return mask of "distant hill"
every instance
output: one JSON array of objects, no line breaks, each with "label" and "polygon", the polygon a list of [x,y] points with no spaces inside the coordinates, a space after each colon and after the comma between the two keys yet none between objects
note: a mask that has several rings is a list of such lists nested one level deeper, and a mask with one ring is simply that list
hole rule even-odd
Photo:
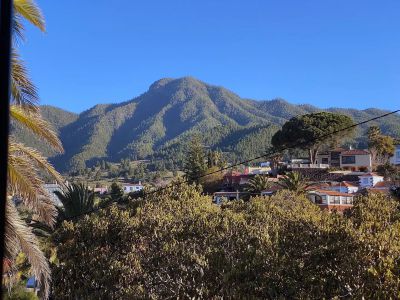
[{"label": "distant hill", "polygon": [[[44,117],[55,126],[59,133],[65,149],[65,154],[56,156],[28,133],[15,126],[13,130],[18,139],[38,148],[51,158],[56,167],[62,171],[81,168],[94,163],[98,160],[118,161],[122,158],[142,159],[151,157],[169,159],[179,162],[184,156],[184,144],[195,133],[201,134],[207,146],[231,152],[232,157],[238,159],[260,154],[270,145],[270,139],[273,134],[285,121],[294,116],[321,110],[310,105],[293,105],[281,99],[266,101],[256,101],[242,98],[225,88],[207,84],[191,77],[177,79],[165,78],[154,82],[145,93],[129,101],[116,104],[99,104],[78,115],[50,106],[41,106]],[[356,122],[383,114],[385,111],[375,109],[357,110],[353,109],[331,108],[326,110],[350,115]],[[388,134],[397,135],[400,131],[400,115],[394,115],[375,122]],[[362,136],[369,124],[358,129],[358,136]],[[364,143],[363,138],[357,138],[355,142]]]}]

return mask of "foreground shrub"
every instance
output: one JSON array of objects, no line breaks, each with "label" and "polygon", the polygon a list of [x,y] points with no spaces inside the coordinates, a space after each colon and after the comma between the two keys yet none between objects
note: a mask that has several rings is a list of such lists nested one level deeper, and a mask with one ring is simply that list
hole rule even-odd
[{"label": "foreground shrub", "polygon": [[304,197],[287,192],[283,192],[270,198],[254,198],[249,202],[231,202],[221,207],[211,204],[211,199],[201,195],[194,186],[182,186],[134,203],[130,208],[123,210],[114,207],[86,217],[75,223],[65,222],[54,238],[58,245],[59,264],[54,269],[54,295],[57,299],[70,298],[86,299],[149,298],[157,299],[174,298],[330,298],[338,297],[397,298],[399,289],[400,230],[396,203],[382,196],[359,199],[350,213],[345,216],[321,211]]}]

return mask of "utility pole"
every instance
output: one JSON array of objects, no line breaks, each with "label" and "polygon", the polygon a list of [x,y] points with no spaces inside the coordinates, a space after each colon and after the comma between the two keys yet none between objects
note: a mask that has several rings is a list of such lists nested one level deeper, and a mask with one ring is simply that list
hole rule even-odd
[{"label": "utility pole", "polygon": [[[10,93],[11,45],[11,39],[12,7],[13,3],[12,0],[0,0],[0,83],[0,98],[1,100],[0,115],[0,193],[0,252],[1,257],[0,272],[3,275],[3,265],[5,250],[5,224],[7,193],[7,175],[8,153],[9,118]],[[0,295],[0,300],[2,297],[2,292]]]}]

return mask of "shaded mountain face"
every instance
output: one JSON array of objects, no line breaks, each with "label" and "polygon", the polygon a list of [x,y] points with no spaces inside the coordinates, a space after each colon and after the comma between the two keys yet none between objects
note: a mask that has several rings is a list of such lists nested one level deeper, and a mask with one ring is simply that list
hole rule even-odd
[{"label": "shaded mountain face", "polygon": [[[152,84],[147,92],[132,100],[118,104],[100,104],[78,115],[52,107],[42,106],[43,116],[52,123],[58,131],[66,152],[58,156],[42,146],[38,148],[50,156],[52,161],[60,171],[73,170],[89,166],[99,160],[118,161],[122,158],[141,159],[151,157],[174,159],[178,160],[182,158],[183,146],[193,134],[200,133],[208,146],[231,152],[239,158],[263,153],[270,144],[270,138],[279,127],[291,117],[321,110],[309,105],[293,105],[281,99],[269,101],[256,101],[244,99],[224,88],[207,84],[190,77],[177,79],[162,79]],[[327,111],[349,114],[356,121],[364,120],[384,113],[376,109],[360,110],[333,108]],[[385,132],[393,134],[399,130],[400,116],[391,116],[378,122]],[[34,138],[19,128],[14,128],[16,137],[29,145],[36,146],[37,142]],[[358,130],[360,135],[365,131],[366,126]]]}]

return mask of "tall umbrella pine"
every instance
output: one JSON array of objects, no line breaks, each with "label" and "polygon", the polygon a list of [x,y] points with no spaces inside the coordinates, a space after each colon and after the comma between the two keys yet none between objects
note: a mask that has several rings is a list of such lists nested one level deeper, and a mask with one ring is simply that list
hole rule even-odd
[{"label": "tall umbrella pine", "polygon": [[353,121],[350,117],[345,115],[327,112],[318,112],[294,117],[285,123],[280,130],[278,130],[272,138],[272,144],[276,149],[287,148],[292,148],[296,145],[300,145],[299,148],[308,150],[309,154],[310,163],[315,163],[316,157],[320,148],[324,145],[336,146],[344,138],[352,136],[354,132]]}]

